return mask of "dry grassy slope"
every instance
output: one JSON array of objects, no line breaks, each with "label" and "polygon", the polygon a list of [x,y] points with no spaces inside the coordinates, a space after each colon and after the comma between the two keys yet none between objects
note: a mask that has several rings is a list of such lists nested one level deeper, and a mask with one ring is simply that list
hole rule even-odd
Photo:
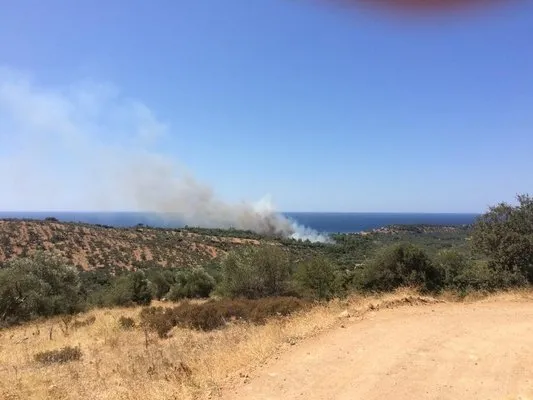
[{"label": "dry grassy slope", "polygon": [[[178,328],[174,328],[169,339],[159,339],[155,333],[149,333],[147,338],[139,325],[139,308],[94,310],[75,318],[81,322],[95,316],[94,324],[77,328],[72,325],[68,330],[61,318],[38,321],[0,331],[0,400],[15,400],[43,399],[64,400],[84,399],[103,400],[120,400],[163,399],[182,400],[213,399],[224,384],[233,379],[245,376],[267,359],[307,337],[317,334],[336,323],[336,317],[345,307],[340,301],[325,305],[320,305],[290,318],[274,319],[260,326],[243,323],[231,324],[224,329],[210,332],[200,332]],[[44,365],[35,361],[34,356],[39,352],[59,349],[65,346],[79,346],[83,358],[78,362]],[[137,324],[136,329],[126,330],[120,329],[119,320],[121,316],[133,318]],[[155,303],[163,307],[169,303]]]},{"label": "dry grassy slope", "polygon": [[[532,399],[533,377],[530,366],[533,361],[532,291],[514,292],[467,300],[461,305],[446,297],[435,299],[421,297],[412,292],[403,290],[382,296],[358,297],[321,304],[289,318],[275,318],[260,326],[243,323],[230,323],[225,329],[209,332],[199,332],[178,328],[173,328],[169,339],[160,339],[153,332],[146,335],[139,325],[139,308],[93,310],[75,319],[82,322],[94,316],[94,324],[78,327],[71,323],[68,330],[60,317],[28,323],[0,331],[0,400],[63,399],[123,400],[160,399],[189,400],[222,398],[227,399],[414,399]],[[63,364],[42,365],[33,358],[39,352],[59,349],[65,346],[79,346],[83,356],[80,361]],[[119,323],[120,316],[132,317],[138,325],[134,330],[122,330]],[[155,303],[163,307],[169,303]]]},{"label": "dry grassy slope", "polygon": [[75,264],[85,269],[112,266],[130,268],[140,261],[153,261],[163,266],[191,266],[203,263],[233,248],[246,244],[259,244],[257,240],[202,235],[176,229],[128,228],[112,228],[94,225],[40,221],[0,220],[0,263],[18,256],[30,255],[38,250],[57,252]]}]

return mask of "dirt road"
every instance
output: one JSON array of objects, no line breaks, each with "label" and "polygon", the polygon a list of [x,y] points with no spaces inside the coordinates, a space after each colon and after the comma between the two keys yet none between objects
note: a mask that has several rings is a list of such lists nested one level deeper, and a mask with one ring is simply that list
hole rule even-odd
[{"label": "dirt road", "polygon": [[470,304],[440,304],[390,309],[367,314],[361,321],[347,321],[344,326],[299,344],[251,376],[248,382],[225,393],[222,398],[229,400],[270,399],[274,400],[289,399],[321,400],[422,399],[533,399],[533,302],[525,300],[517,301],[498,301]]}]

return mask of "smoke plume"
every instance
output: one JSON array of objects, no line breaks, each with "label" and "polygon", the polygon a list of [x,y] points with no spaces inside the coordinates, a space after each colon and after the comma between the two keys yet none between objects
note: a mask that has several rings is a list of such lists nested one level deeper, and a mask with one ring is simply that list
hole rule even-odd
[{"label": "smoke plume", "polygon": [[8,69],[0,69],[0,178],[3,188],[0,198],[0,210],[15,210],[78,211],[82,210],[101,211],[127,210],[158,213],[162,218],[177,218],[184,223],[192,226],[245,229],[259,233],[315,241],[326,241],[325,237],[290,220],[276,211],[269,198],[253,203],[229,204],[219,199],[210,187],[197,181],[192,174],[176,162],[157,151],[158,143],[167,135],[168,127],[156,119],[152,111],[141,102],[124,97],[112,86],[85,82],[64,87],[48,87],[35,84],[30,77]]}]

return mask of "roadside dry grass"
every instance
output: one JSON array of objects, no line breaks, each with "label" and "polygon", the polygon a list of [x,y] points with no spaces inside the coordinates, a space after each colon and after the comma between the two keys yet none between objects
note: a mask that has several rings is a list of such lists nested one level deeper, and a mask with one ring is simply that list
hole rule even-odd
[{"label": "roadside dry grass", "polygon": [[[203,332],[174,328],[169,339],[159,339],[155,333],[147,333],[138,327],[129,330],[121,328],[119,321],[121,317],[128,317],[139,323],[139,309],[94,310],[76,318],[79,323],[94,317],[94,323],[85,325],[71,321],[68,325],[60,318],[37,322],[0,331],[0,398],[8,400],[21,399],[78,399],[82,398],[101,399],[201,399],[215,397],[223,386],[234,380],[245,380],[250,372],[280,352],[306,338],[343,323],[344,318],[363,318],[366,312],[391,307],[432,303],[445,300],[423,297],[408,289],[377,297],[357,297],[315,306],[310,310],[282,319],[274,319],[261,326],[237,323],[218,331]],[[78,347],[82,353],[82,360],[58,364],[42,364],[35,360],[35,355],[41,352],[60,349],[67,346]],[[498,295],[513,298],[533,297],[532,291],[516,291]],[[470,301],[485,301],[479,298]]]},{"label": "roadside dry grass", "polygon": [[[140,309],[95,310],[76,318],[82,321],[94,315],[96,321],[91,325],[67,330],[61,318],[32,323],[0,331],[0,399],[78,399],[82,398],[103,399],[186,399],[205,398],[216,393],[225,381],[239,375],[245,376],[255,366],[259,365],[283,347],[316,333],[332,325],[343,306],[339,301],[326,305],[318,305],[311,310],[289,318],[273,320],[262,326],[247,324],[234,324],[224,329],[207,333],[175,328],[168,339],[159,339],[155,333],[146,333],[140,328],[125,330],[120,327],[119,317],[131,317],[138,323]],[[43,365],[33,359],[37,353],[59,349],[66,346],[79,347],[82,353],[82,360],[61,364]]]}]

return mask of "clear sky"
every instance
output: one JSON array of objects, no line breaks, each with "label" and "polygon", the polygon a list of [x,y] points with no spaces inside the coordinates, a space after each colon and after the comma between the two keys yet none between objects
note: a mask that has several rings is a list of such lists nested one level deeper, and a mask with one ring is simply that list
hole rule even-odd
[{"label": "clear sky", "polygon": [[[483,11],[425,18],[384,14],[371,10],[336,8],[320,0],[76,0],[0,0],[0,177],[4,183],[0,195],[1,209],[98,209],[97,203],[84,201],[88,187],[95,191],[113,187],[113,182],[92,187],[103,179],[94,169],[100,158],[85,156],[97,144],[114,157],[110,145],[126,157],[135,133],[135,151],[145,150],[139,136],[149,136],[151,154],[183,165],[203,184],[210,186],[222,201],[255,201],[270,193],[279,209],[287,211],[360,211],[479,212],[495,202],[512,200],[516,193],[533,192],[533,1],[507,0]],[[91,138],[77,139],[78,153],[68,151],[67,133],[90,132]],[[112,203],[117,210],[129,207],[119,195]]]}]

